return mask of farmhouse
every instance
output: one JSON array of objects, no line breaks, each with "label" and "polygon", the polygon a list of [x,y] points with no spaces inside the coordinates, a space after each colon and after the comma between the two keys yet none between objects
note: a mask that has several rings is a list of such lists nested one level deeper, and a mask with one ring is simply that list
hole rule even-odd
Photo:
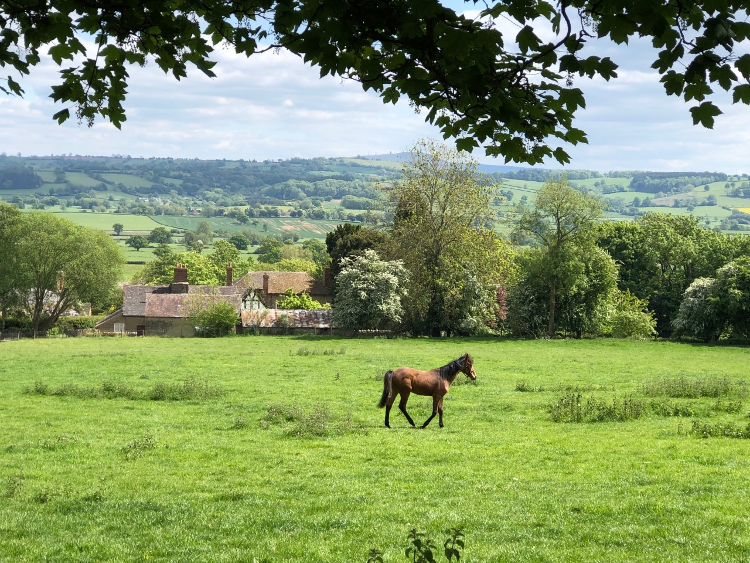
[{"label": "farmhouse", "polygon": [[[168,285],[124,285],[123,290],[123,307],[101,320],[95,327],[102,332],[141,335],[194,336],[195,328],[189,317],[192,310],[199,306],[222,300],[235,306],[244,324],[257,327],[257,316],[243,314],[243,311],[273,309],[280,298],[290,287],[296,295],[305,291],[315,299],[325,303],[330,303],[332,294],[328,286],[329,274],[327,269],[324,283],[320,283],[305,272],[250,272],[233,282],[231,263],[227,268],[226,286],[192,285],[188,283],[187,267],[178,263],[174,269],[173,282]],[[275,312],[269,311],[262,316],[269,322],[273,319],[279,319],[288,326],[295,327],[295,321],[301,325],[314,324],[316,328],[322,328],[320,318],[308,319],[308,315],[299,312],[283,316]],[[330,326],[330,312],[326,317]]]}]

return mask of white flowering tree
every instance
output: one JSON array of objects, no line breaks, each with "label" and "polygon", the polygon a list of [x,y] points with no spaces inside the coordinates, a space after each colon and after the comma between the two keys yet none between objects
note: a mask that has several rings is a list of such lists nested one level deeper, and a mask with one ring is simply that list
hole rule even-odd
[{"label": "white flowering tree", "polygon": [[365,250],[362,256],[352,256],[341,260],[341,270],[336,279],[336,291],[334,307],[334,323],[340,328],[358,330],[389,328],[401,321],[403,310],[401,300],[407,294],[404,288],[408,278],[408,274],[401,260],[391,261],[382,260],[374,250]]}]

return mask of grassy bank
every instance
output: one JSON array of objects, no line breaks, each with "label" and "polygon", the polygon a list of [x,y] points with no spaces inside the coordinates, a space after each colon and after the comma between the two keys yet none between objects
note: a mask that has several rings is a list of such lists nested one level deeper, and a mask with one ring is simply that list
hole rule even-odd
[{"label": "grassy bank", "polygon": [[[750,557],[747,480],[750,476],[750,440],[709,434],[742,434],[750,408],[743,380],[750,354],[746,348],[616,341],[374,340],[298,337],[241,337],[225,339],[57,339],[0,343],[0,415],[4,427],[0,447],[0,559],[19,561],[365,561],[370,547],[384,550],[386,561],[402,561],[406,532],[415,526],[440,542],[444,528],[461,527],[466,535],[464,561],[740,561]],[[445,402],[445,429],[412,430],[394,408],[390,431],[383,428],[383,411],[375,408],[385,371],[403,364],[427,369],[447,363],[467,351],[474,356],[478,382],[454,385]],[[432,401],[412,395],[408,411],[419,424],[428,416]],[[580,419],[600,422],[555,422],[553,413],[584,414]]]}]

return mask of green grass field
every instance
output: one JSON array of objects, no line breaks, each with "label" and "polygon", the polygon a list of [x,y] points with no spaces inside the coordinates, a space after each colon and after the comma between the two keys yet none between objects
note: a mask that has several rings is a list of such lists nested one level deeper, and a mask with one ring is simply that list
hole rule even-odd
[{"label": "green grass field", "polygon": [[[742,347],[615,341],[399,340],[322,337],[237,337],[224,339],[90,338],[0,342],[0,410],[3,426],[1,449],[0,560],[15,561],[365,562],[370,548],[383,550],[385,562],[403,561],[406,534],[415,527],[442,544],[444,528],[461,527],[467,536],[462,562],[579,561],[666,562],[747,561],[750,557],[749,500],[750,440],[693,434],[694,421],[708,434],[722,428],[744,433],[748,410],[746,374],[750,352]],[[394,408],[390,430],[383,428],[383,411],[376,409],[385,370],[404,364],[431,369],[466,353],[474,355],[478,382],[454,384],[445,402],[445,428],[409,429],[403,416]],[[553,422],[549,408],[580,392],[580,403],[647,405],[636,420],[577,423]],[[408,409],[418,424],[428,417],[431,399],[412,395]],[[671,398],[658,393],[669,388],[700,390],[693,398]]]}]

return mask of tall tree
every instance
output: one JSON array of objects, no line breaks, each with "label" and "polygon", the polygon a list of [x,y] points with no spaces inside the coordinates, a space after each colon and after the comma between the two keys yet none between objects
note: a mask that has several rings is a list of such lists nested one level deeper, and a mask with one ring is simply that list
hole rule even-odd
[{"label": "tall tree", "polygon": [[568,292],[573,288],[579,276],[577,272],[585,262],[580,259],[581,253],[593,248],[592,228],[603,212],[603,203],[599,200],[583,194],[569,185],[566,177],[548,181],[540,188],[533,206],[522,210],[516,228],[519,233],[531,236],[539,245],[542,251],[541,258],[548,291],[548,304],[547,333],[549,338],[555,338],[557,299],[560,292]]},{"label": "tall tree", "polygon": [[410,274],[409,297],[405,302],[405,321],[413,332],[437,335],[444,331],[451,332],[462,329],[479,308],[491,309],[497,286],[508,269],[508,255],[506,245],[485,225],[492,216],[491,205],[498,187],[477,172],[477,163],[465,154],[431,141],[422,141],[412,149],[410,161],[404,167],[403,180],[388,190],[387,196],[394,219],[388,245],[390,258],[402,260]]},{"label": "tall tree", "polygon": [[164,227],[160,226],[153,229],[149,234],[147,238],[148,242],[156,244],[167,244],[171,243],[172,239],[172,235],[170,231]]},{"label": "tall tree", "polygon": [[356,224],[348,223],[343,223],[327,234],[325,240],[327,252],[331,259],[331,273],[334,283],[341,269],[343,259],[352,256],[362,256],[367,249],[380,250],[387,239],[386,233]]},{"label": "tall tree", "polygon": [[[742,51],[750,33],[745,0],[683,0],[679,2],[640,2],[632,6],[615,0],[528,1],[510,0],[482,3],[466,2],[470,15],[462,15],[440,0],[321,1],[302,0],[292,3],[275,0],[182,0],[178,3],[155,0],[123,0],[116,3],[52,0],[43,4],[1,0],[0,19],[6,32],[0,42],[0,64],[26,76],[41,61],[44,50],[61,69],[59,83],[52,85],[52,99],[66,105],[52,117],[61,122],[73,116],[90,124],[101,115],[120,128],[125,120],[123,105],[127,90],[128,65],[143,65],[152,57],[162,70],[179,79],[187,75],[189,64],[213,78],[211,54],[216,46],[229,47],[246,56],[283,47],[319,68],[321,75],[337,75],[359,81],[364,89],[376,91],[386,103],[405,97],[415,108],[426,110],[426,120],[438,126],[445,138],[456,137],[459,148],[486,147],[486,153],[535,164],[551,156],[564,163],[570,159],[562,147],[553,148],[547,141],[586,142],[585,133],[572,125],[575,112],[586,105],[583,93],[573,85],[574,76],[616,78],[617,63],[596,53],[596,38],[607,38],[623,46],[633,37],[646,37],[657,50],[652,66],[660,75],[666,92],[694,103],[690,109],[694,123],[711,128],[718,113],[713,88],[732,92],[733,102],[750,103],[750,55]],[[21,96],[22,85],[10,75],[0,89]]]},{"label": "tall tree", "polygon": [[0,318],[0,327],[4,327],[4,320],[7,312],[11,307],[19,305],[21,301],[21,293],[19,289],[23,274],[19,266],[20,255],[17,247],[19,239],[19,229],[22,216],[20,211],[16,207],[0,201]]},{"label": "tall tree", "polygon": [[24,284],[19,288],[27,293],[35,335],[45,331],[54,324],[61,314],[80,302],[90,302],[95,303],[104,301],[113,293],[122,270],[123,256],[117,244],[103,231],[82,227],[48,213],[30,212],[22,217],[17,239],[18,267],[24,272]]},{"label": "tall tree", "polygon": [[149,246],[149,242],[147,238],[141,235],[131,235],[125,242],[126,245],[131,247],[138,251],[142,248],[145,248]]},{"label": "tall tree", "polygon": [[673,323],[684,297],[684,293],[695,279],[703,277],[713,277],[717,269],[733,259],[747,253],[747,237],[733,237],[700,227],[698,217],[647,213],[633,223],[602,224],[597,230],[598,244],[610,253],[619,265],[620,276],[619,287],[648,302],[657,319],[657,329],[661,335],[669,335],[673,328]]}]

